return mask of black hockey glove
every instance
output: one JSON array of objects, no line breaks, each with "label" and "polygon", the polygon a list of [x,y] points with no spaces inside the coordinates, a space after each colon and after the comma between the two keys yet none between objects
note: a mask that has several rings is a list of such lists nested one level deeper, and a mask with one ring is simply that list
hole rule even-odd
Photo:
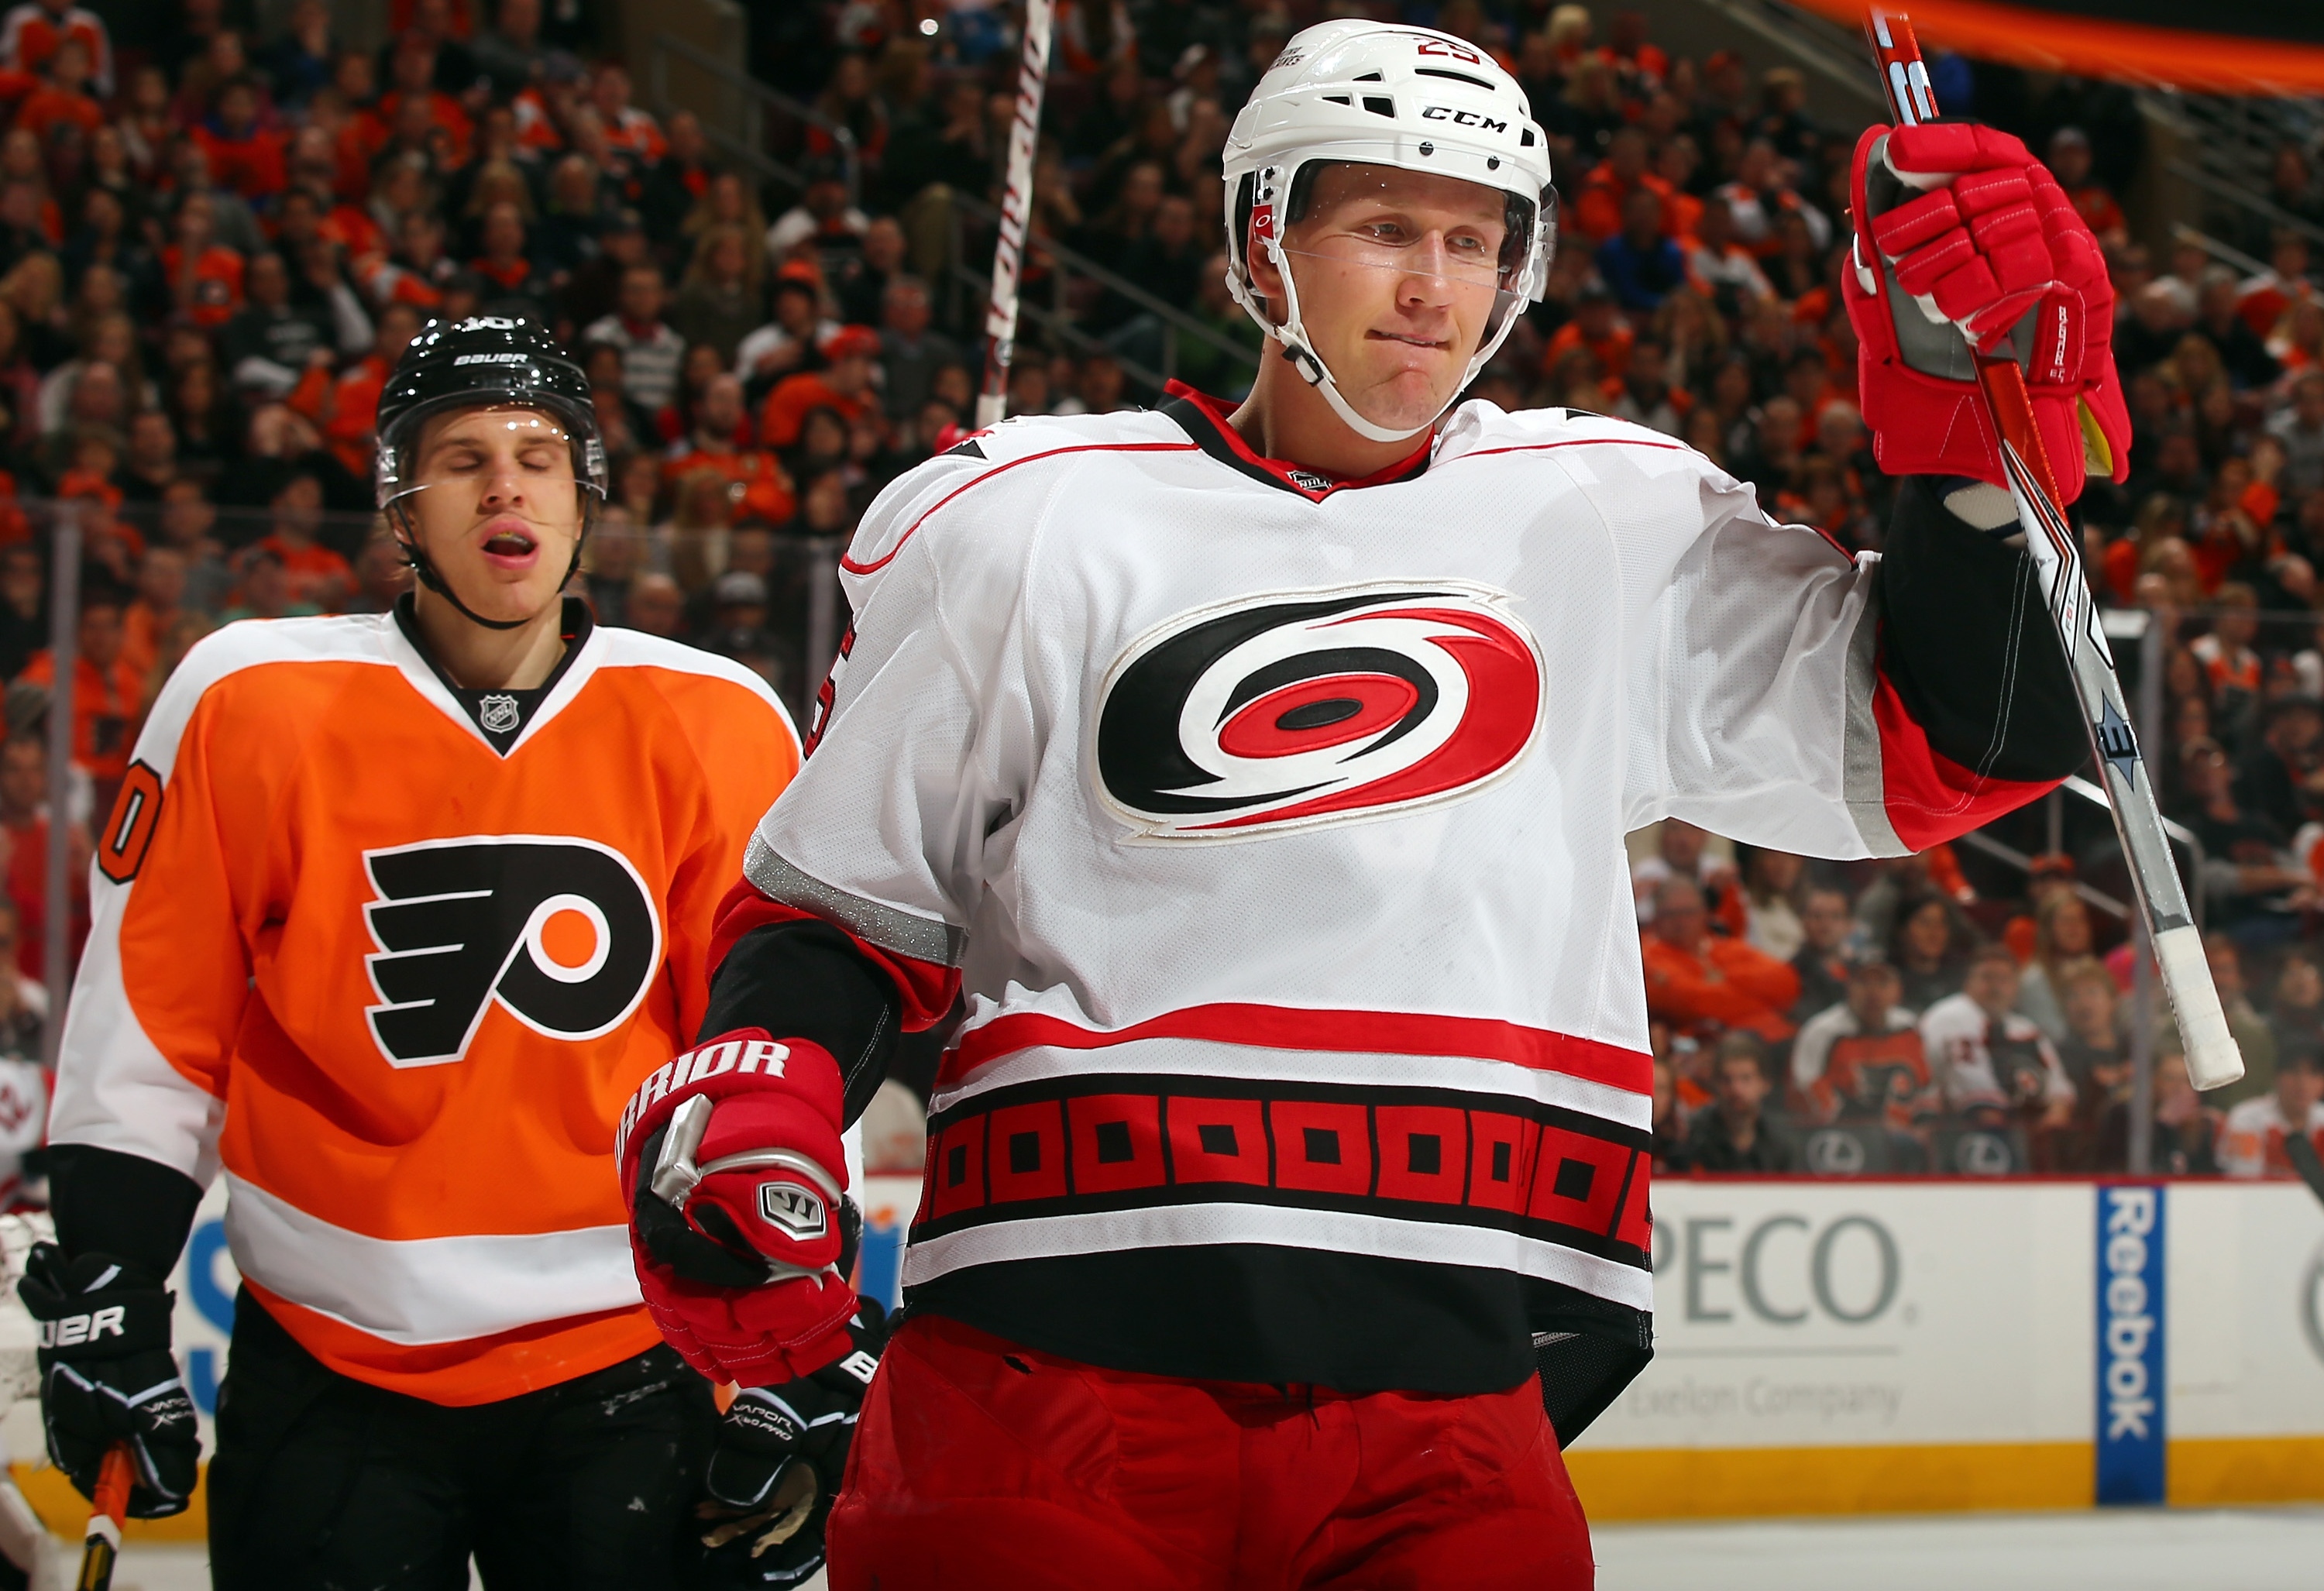
[{"label": "black hockey glove", "polygon": [[50,1458],[85,1497],[92,1497],[105,1456],[116,1443],[129,1443],[138,1473],[127,1510],[133,1518],[160,1518],[185,1511],[196,1480],[199,1448],[194,1408],[171,1351],[173,1296],[140,1269],[95,1252],[69,1261],[59,1246],[46,1242],[32,1248],[18,1292],[38,1323],[42,1410]]},{"label": "black hockey glove", "polygon": [[889,1332],[880,1304],[865,1299],[850,1330],[851,1350],[844,1358],[807,1376],[778,1385],[742,1390],[723,1419],[706,1474],[706,1498],[697,1508],[703,1550],[694,1584],[706,1591],[797,1586],[813,1577],[825,1561],[825,1524],[841,1483],[859,1413]]}]

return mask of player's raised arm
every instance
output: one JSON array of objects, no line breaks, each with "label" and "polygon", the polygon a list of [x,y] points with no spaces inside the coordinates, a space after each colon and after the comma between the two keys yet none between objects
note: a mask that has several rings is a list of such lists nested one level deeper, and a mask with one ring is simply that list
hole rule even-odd
[{"label": "player's raised arm", "polygon": [[[1623,453],[1616,489],[1598,492],[1619,541],[1637,544],[1638,587],[1652,605],[1637,633],[1642,707],[1660,721],[1633,766],[1634,819],[1677,814],[1748,841],[1832,853],[1895,854],[1948,839],[2024,803],[2081,763],[2087,744],[2080,710],[2017,526],[1995,437],[1957,326],[2027,326],[2034,404],[2070,500],[2080,492],[2088,457],[2120,478],[2128,438],[2109,347],[2112,297],[2089,230],[2016,141],[1978,127],[1897,129],[1893,161],[1928,170],[1917,196],[1859,146],[1855,183],[1858,214],[1870,216],[1845,289],[1859,343],[1863,409],[1883,468],[1902,477],[1880,557],[1853,560],[1815,531],[1769,524],[1748,490],[1716,478],[1682,483],[1649,454]],[[1660,565],[1657,535],[1700,499],[1703,533]]]}]

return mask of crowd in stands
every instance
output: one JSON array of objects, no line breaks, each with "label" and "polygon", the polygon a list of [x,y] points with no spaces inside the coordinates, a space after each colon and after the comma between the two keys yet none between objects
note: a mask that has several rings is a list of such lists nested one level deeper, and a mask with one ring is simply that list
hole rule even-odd
[{"label": "crowd in stands", "polygon": [[[800,705],[823,671],[834,552],[881,486],[973,425],[983,274],[1015,105],[1012,8],[852,0],[751,8],[752,69],[807,114],[768,116],[768,148],[745,161],[687,110],[652,115],[582,9],[530,0],[392,0],[384,43],[350,48],[322,0],[296,0],[276,33],[226,0],[180,0],[155,37],[121,38],[69,0],[23,0],[0,23],[0,669],[10,685],[0,757],[0,1034],[36,1031],[43,941],[50,547],[60,516],[73,514],[86,549],[71,705],[77,859],[161,679],[199,635],[233,618],[385,610],[409,578],[371,507],[371,418],[385,371],[427,317],[521,310],[569,341],[596,391],[613,488],[576,585],[604,623],[632,626],[743,658]],[[1234,112],[1293,31],[1331,14],[1391,16],[1462,35],[1517,75],[1552,142],[1562,227],[1548,288],[1472,391],[1500,405],[1583,407],[1665,430],[1756,484],[1766,511],[1877,551],[1889,498],[1854,400],[1855,346],[1835,286],[1850,241],[1845,185],[1856,127],[1820,123],[1797,70],[1654,40],[1637,14],[1512,0],[1060,0],[1025,274],[1029,318],[1007,391],[1011,413],[1077,414],[1152,401],[1157,372],[1228,399],[1249,385],[1259,337],[1224,290],[1219,155]],[[2253,1071],[2236,1098],[2196,1097],[2159,1023],[2153,1163],[2185,1173],[2278,1173],[2284,1131],[2324,1128],[2324,962],[2314,940],[2324,834],[2324,651],[2312,612],[2324,544],[2324,313],[2301,229],[2223,227],[2228,249],[2146,247],[2123,208],[2143,160],[2137,115],[2122,90],[1939,59],[1942,96],[2043,151],[2108,250],[2135,445],[2126,484],[2097,483],[2080,510],[2102,601],[2145,609],[2163,636],[2167,799],[2201,841],[2213,962]],[[1946,850],[1895,862],[1838,865],[1738,849],[1674,822],[1639,841],[1638,911],[1656,1053],[1656,1147],[1668,1170],[2113,1170],[2127,1163],[2132,971],[2122,924],[2099,905],[2105,837],[2014,876]],[[2286,147],[2274,171],[2278,218],[2324,222],[2314,149]]]},{"label": "crowd in stands", "polygon": [[[1655,1062],[1656,1160],[1665,1171],[1852,1173],[2120,1173],[2129,1168],[2135,970],[2120,923],[2107,934],[2068,855],[2040,857],[2021,897],[1987,897],[1969,883],[1950,846],[1889,861],[1837,864],[1734,845],[1674,818],[1652,831],[1653,849],[1633,863]],[[2253,1177],[2290,1174],[2285,1132],[2324,1130],[2324,960],[2309,943],[2283,942],[2264,957],[2227,927],[2207,934],[2209,964],[2250,1071],[2242,1082],[2207,1097],[2194,1092],[2158,989],[2152,991],[2156,1048],[2149,1163],[2159,1173]],[[2256,1000],[2247,968],[2269,969]]]}]

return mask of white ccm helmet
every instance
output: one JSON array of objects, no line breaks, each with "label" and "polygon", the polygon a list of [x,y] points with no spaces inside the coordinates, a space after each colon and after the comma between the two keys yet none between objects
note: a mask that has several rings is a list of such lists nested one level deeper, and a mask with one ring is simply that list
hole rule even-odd
[{"label": "white ccm helmet", "polygon": [[[1421,434],[1442,416],[1402,431],[1383,428],[1357,414],[1309,344],[1281,237],[1286,225],[1299,218],[1317,164],[1356,162],[1460,178],[1505,193],[1508,222],[1492,317],[1455,392],[1465,388],[1507,339],[1522,302],[1543,298],[1554,240],[1554,194],[1546,140],[1516,80],[1482,51],[1452,35],[1413,27],[1343,19],[1309,27],[1292,39],[1256,87],[1229,133],[1223,159],[1230,291],[1351,428],[1370,440],[1391,443]],[[1281,320],[1271,320],[1251,282],[1246,246],[1255,229],[1286,285]]]}]

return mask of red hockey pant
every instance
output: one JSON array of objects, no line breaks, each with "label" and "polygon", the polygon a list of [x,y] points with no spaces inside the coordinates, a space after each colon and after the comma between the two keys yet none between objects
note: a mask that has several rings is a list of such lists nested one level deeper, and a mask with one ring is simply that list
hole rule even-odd
[{"label": "red hockey pant", "polygon": [[1195,1382],[1111,1371],[1022,1347],[940,1317],[911,1319],[891,1341],[869,1394],[828,1534],[832,1591],[1587,1591],[1594,1580],[1588,1531],[1533,1380],[1505,1393],[1463,1398]]}]

